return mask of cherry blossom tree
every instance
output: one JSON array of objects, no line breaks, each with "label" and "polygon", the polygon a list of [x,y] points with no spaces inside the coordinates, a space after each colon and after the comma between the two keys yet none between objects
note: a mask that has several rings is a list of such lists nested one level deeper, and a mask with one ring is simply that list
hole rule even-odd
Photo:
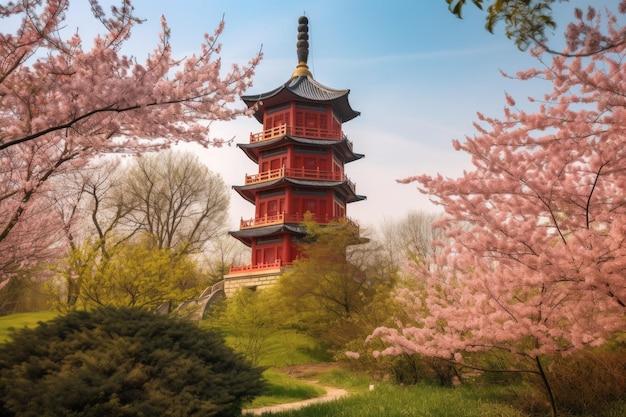
[{"label": "cherry blossom tree", "polygon": [[[141,21],[134,15],[131,0],[123,0],[107,14],[96,0],[90,0],[94,18],[102,24],[102,34],[96,37],[90,49],[85,49],[78,33],[63,37],[70,0],[20,0],[0,5],[0,18],[7,23],[0,32],[0,287],[19,269],[47,256],[58,247],[59,234],[63,229],[62,222],[56,220],[44,195],[49,192],[59,193],[63,190],[50,189],[50,178],[83,168],[98,155],[110,153],[138,153],[166,148],[177,142],[194,142],[206,146],[219,146],[224,142],[209,135],[211,121],[232,119],[245,111],[233,106],[234,100],[250,86],[255,67],[261,58],[260,53],[245,66],[234,65],[228,71],[221,68],[219,36],[225,27],[223,21],[212,35],[206,33],[197,53],[182,59],[175,59],[169,40],[170,32],[164,17],[161,22],[162,32],[155,48],[142,65],[132,56],[123,55],[120,50],[130,38],[132,28]],[[19,26],[12,33],[5,30],[17,21]]]},{"label": "cherry blossom tree", "polygon": [[[445,229],[448,242],[432,263],[416,270],[416,276],[426,282],[426,291],[418,293],[407,291],[398,294],[412,319],[393,328],[379,328],[373,334],[389,344],[383,354],[417,353],[459,362],[467,352],[497,349],[511,352],[521,358],[519,371],[535,373],[541,377],[556,416],[556,399],[552,398],[548,377],[542,359],[547,355],[566,355],[584,347],[601,345],[617,332],[626,330],[626,43],[626,28],[620,20],[626,12],[626,0],[619,3],[619,14],[608,13],[603,16],[591,7],[586,14],[579,10],[567,32],[568,48],[540,68],[519,72],[516,76],[523,80],[542,79],[550,83],[553,90],[522,108],[508,95],[502,120],[480,115],[475,135],[453,143],[455,148],[470,155],[474,168],[459,178],[423,175],[402,180],[420,183],[420,189],[445,209],[445,217],[437,224]],[[603,42],[614,46],[594,53]],[[542,51],[534,50],[541,63]]]}]

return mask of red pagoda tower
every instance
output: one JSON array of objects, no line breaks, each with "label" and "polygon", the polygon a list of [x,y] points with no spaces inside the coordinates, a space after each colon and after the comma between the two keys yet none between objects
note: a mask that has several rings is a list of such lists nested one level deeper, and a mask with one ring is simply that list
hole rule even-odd
[{"label": "red pagoda tower", "polygon": [[348,100],[349,90],[332,89],[321,84],[314,79],[308,67],[308,18],[303,16],[299,18],[297,48],[298,64],[290,79],[282,85],[266,93],[241,97],[247,106],[254,110],[254,116],[263,126],[262,132],[250,134],[250,143],[236,145],[258,166],[258,173],[246,176],[244,185],[233,187],[242,197],[255,206],[254,218],[241,220],[240,229],[229,233],[251,248],[251,265],[232,267],[224,282],[224,291],[228,297],[240,286],[256,288],[272,284],[278,277],[282,269],[298,257],[297,243],[307,233],[301,223],[308,212],[318,224],[326,224],[333,220],[346,217],[346,205],[366,198],[356,194],[355,184],[345,176],[344,165],[364,157],[353,151],[353,146],[342,130],[342,124],[361,114],[352,109]]}]

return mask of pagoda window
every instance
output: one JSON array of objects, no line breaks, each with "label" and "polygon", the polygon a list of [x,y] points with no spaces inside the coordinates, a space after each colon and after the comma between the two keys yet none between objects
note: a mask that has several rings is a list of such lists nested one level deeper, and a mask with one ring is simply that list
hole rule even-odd
[{"label": "pagoda window", "polygon": [[303,209],[304,213],[309,212],[314,214],[317,213],[317,199],[304,199],[303,202]]},{"label": "pagoda window", "polygon": [[274,216],[278,214],[278,200],[272,200],[267,202],[267,216]]},{"label": "pagoda window", "polygon": [[335,136],[329,132],[330,107],[323,105],[315,105],[311,103],[297,103],[295,111],[295,128],[296,134],[301,134],[301,135],[325,138]]},{"label": "pagoda window", "polygon": [[306,170],[316,170],[318,167],[318,158],[312,157],[304,157],[303,160],[303,168]]},{"label": "pagoda window", "polygon": [[271,160],[270,161],[270,170],[275,170],[281,168],[284,164],[285,161],[286,163],[286,158],[275,158]]},{"label": "pagoda window", "polygon": [[275,216],[284,212],[285,206],[285,198],[278,198],[262,202],[258,206],[258,210],[257,217],[261,218],[266,217]]},{"label": "pagoda window", "polygon": [[329,158],[327,150],[312,149],[304,147],[294,147],[293,168],[301,168],[308,171],[317,171],[315,170],[326,171],[329,169]]},{"label": "pagoda window", "polygon": [[285,209],[285,189],[280,189],[278,190],[269,190],[259,194],[256,206],[257,207],[256,218],[263,218],[272,216],[276,216],[283,213]]},{"label": "pagoda window", "polygon": [[291,109],[291,105],[286,105],[266,110],[267,111],[264,118],[264,129],[267,130],[284,125],[290,125]]},{"label": "pagoda window", "polygon": [[275,262],[276,258],[276,248],[265,248],[263,251],[263,264],[267,264]]},{"label": "pagoda window", "polygon": [[267,264],[274,263],[277,259],[282,259],[283,254],[284,236],[270,236],[268,237],[261,237],[257,239],[254,252],[255,256],[255,264]]},{"label": "pagoda window", "polygon": [[287,150],[288,149],[284,148],[279,151],[267,152],[262,154],[259,162],[260,172],[266,172],[270,170],[276,170],[286,166],[287,162]]}]

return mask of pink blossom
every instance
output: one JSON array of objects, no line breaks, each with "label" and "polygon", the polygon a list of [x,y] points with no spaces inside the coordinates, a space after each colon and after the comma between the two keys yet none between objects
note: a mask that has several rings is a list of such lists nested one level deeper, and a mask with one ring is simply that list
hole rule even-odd
[{"label": "pink blossom", "polygon": [[[162,18],[162,33],[146,62],[140,63],[119,53],[137,19],[132,14],[133,7],[124,7],[120,14],[107,19],[108,24],[89,50],[84,50],[80,36],[76,34],[63,40],[58,29],[66,25],[64,19],[70,3],[64,0],[47,0],[45,8],[38,8],[39,2],[17,2],[15,7],[3,7],[2,13],[23,24],[12,33],[2,33],[0,44],[0,104],[2,111],[0,122],[0,159],[3,163],[0,173],[0,276],[7,279],[9,271],[53,256],[63,248],[62,227],[46,198],[47,184],[56,177],[83,168],[100,155],[114,153],[139,153],[162,149],[180,141],[198,143],[204,146],[221,146],[225,141],[213,138],[205,124],[207,120],[229,120],[248,111],[231,105],[249,85],[261,55],[254,57],[248,65],[235,66],[229,71],[221,71],[217,40],[224,29],[224,22],[199,45],[199,53],[181,61],[175,59],[168,41],[170,29]],[[54,193],[59,196],[68,190],[58,189]],[[34,19],[40,23],[35,27],[30,24]]]},{"label": "pink blossom", "polygon": [[[602,22],[599,11],[589,9],[584,23],[582,10],[576,12],[577,21],[569,24],[566,33],[568,49],[540,67],[516,73],[521,80],[540,78],[547,80],[552,86],[523,110],[515,108],[515,100],[507,95],[504,115],[498,118],[478,113],[475,134],[454,142],[454,148],[470,154],[474,167],[457,178],[418,175],[402,179],[402,183],[419,182],[419,188],[445,209],[445,216],[439,223],[448,238],[440,254],[414,269],[415,277],[424,283],[425,290],[403,291],[399,300],[408,319],[394,326],[377,328],[372,335],[387,344],[382,354],[396,355],[408,352],[461,362],[461,352],[500,349],[535,359],[543,355],[568,354],[584,347],[600,345],[617,333],[625,331],[626,288],[623,277],[626,266],[626,89],[626,31],[611,16]],[[619,2],[619,11],[626,14],[626,0]]]}]

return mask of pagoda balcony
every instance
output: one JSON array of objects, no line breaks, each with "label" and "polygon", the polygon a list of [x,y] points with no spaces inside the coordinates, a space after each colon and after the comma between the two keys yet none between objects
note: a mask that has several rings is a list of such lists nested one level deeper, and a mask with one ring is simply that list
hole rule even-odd
[{"label": "pagoda balcony", "polygon": [[[288,126],[287,124],[283,124],[260,132],[250,134],[250,143],[256,143],[288,135],[296,137],[327,140],[336,140],[347,139],[341,130],[332,130],[317,128],[298,126]],[[348,141],[351,150],[352,148],[352,143]]]},{"label": "pagoda balcony", "polygon": [[291,263],[285,262],[279,259],[274,262],[268,263],[251,265],[235,266],[231,266],[229,269],[229,275],[262,273],[265,272],[280,271],[281,268],[286,267],[291,265]]},{"label": "pagoda balcony", "polygon": [[[303,214],[297,214],[291,215],[284,213],[279,213],[279,214],[257,218],[245,219],[240,219],[240,230],[258,227],[266,226],[289,223],[294,224],[299,224],[304,221],[305,215]],[[326,216],[320,216],[313,214],[311,218],[314,221],[320,224],[326,224],[334,220],[338,219],[338,217]]]},{"label": "pagoda balcony", "polygon": [[245,180],[245,185],[250,185],[278,179],[286,177],[289,178],[328,181],[345,181],[354,193],[356,190],[356,185],[346,176],[342,172],[332,171],[313,170],[301,168],[287,168],[283,167],[277,169],[266,171],[256,174],[246,175]]}]

